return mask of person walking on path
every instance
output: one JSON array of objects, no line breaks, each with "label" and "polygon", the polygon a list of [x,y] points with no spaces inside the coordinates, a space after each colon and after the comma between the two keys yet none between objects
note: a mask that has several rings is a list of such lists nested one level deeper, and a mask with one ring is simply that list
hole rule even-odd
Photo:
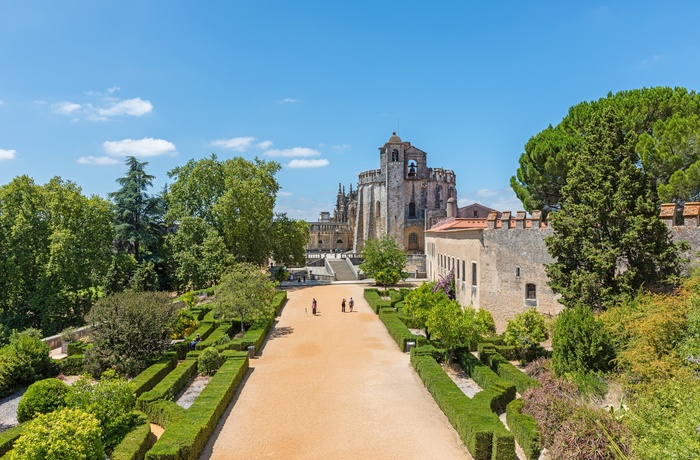
[{"label": "person walking on path", "polygon": [[354,301],[352,297],[350,297],[349,302],[349,308],[350,312],[353,312]]},{"label": "person walking on path", "polygon": [[347,310],[345,310],[346,306],[346,301],[344,297],[341,304],[341,310],[343,313]]},{"label": "person walking on path", "polygon": [[317,302],[315,298],[313,298],[312,303],[312,311],[313,315],[316,315],[317,306]]}]

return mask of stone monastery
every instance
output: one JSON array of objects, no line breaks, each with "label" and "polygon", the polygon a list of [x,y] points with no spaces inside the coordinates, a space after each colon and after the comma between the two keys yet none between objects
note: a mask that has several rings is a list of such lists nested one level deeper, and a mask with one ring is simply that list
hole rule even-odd
[{"label": "stone monastery", "polygon": [[[461,304],[488,309],[494,318],[498,330],[502,331],[513,316],[531,307],[548,316],[556,315],[563,307],[558,302],[558,296],[548,286],[544,265],[553,262],[543,239],[553,231],[541,217],[541,211],[533,211],[529,218],[524,211],[502,213],[478,204],[457,208],[456,174],[451,170],[427,167],[427,153],[400,139],[395,132],[380,150],[380,168],[359,173],[357,190],[350,187],[348,193],[340,185],[333,215],[327,212],[321,214],[318,222],[309,222],[311,237],[306,249],[310,253],[359,253],[365,240],[390,234],[408,254],[407,270],[412,277],[435,281],[454,271],[457,299]],[[671,204],[662,204],[661,217],[667,224],[674,239],[688,241],[692,249],[685,255],[693,260],[700,247],[700,203],[687,203],[683,209]],[[346,257],[346,262],[356,276],[355,257]],[[326,264],[332,273],[334,264]]]}]

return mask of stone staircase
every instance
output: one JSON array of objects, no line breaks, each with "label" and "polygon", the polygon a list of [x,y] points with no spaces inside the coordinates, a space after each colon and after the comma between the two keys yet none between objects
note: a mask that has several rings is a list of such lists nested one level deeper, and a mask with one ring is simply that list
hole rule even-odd
[{"label": "stone staircase", "polygon": [[353,271],[349,268],[345,259],[340,259],[336,260],[328,260],[329,263],[336,275],[336,281],[354,281],[357,279]]}]

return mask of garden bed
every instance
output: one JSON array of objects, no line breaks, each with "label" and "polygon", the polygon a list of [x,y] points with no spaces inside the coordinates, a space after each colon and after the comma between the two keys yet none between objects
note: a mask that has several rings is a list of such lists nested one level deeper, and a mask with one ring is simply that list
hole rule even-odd
[{"label": "garden bed", "polygon": [[464,394],[470,398],[472,398],[479,392],[483,389],[460,368],[456,366],[443,365],[441,366],[445,372],[460,389]]},{"label": "garden bed", "polygon": [[188,409],[210,381],[211,377],[196,374],[175,399],[174,402],[185,409]]}]

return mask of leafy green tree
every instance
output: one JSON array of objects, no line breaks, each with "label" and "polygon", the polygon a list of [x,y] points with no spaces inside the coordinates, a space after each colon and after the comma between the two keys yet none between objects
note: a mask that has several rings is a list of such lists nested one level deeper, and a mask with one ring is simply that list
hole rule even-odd
[{"label": "leafy green tree", "polygon": [[226,268],[233,264],[233,258],[228,251],[222,238],[214,227],[208,224],[201,217],[184,217],[179,223],[177,231],[166,237],[166,247],[173,276],[179,291],[209,287],[217,282]]},{"label": "leafy green tree", "polygon": [[114,203],[115,211],[115,239],[117,246],[123,249],[128,253],[133,255],[140,263],[142,256],[142,246],[156,243],[158,239],[157,234],[161,229],[158,224],[162,219],[162,204],[159,199],[148,194],[147,190],[152,187],[152,182],[155,177],[146,173],[145,168],[149,163],[138,161],[135,157],[131,156],[126,158],[126,164],[129,168],[125,176],[116,180],[121,187],[118,191],[110,193],[109,196]]},{"label": "leafy green tree", "polygon": [[280,266],[275,268],[274,277],[276,282],[280,283],[287,280],[288,279],[290,274],[288,270],[284,266]]},{"label": "leafy green tree", "polygon": [[428,312],[426,324],[431,332],[433,338],[438,340],[447,350],[451,359],[454,355],[454,350],[458,347],[469,346],[483,331],[478,330],[478,324],[476,320],[476,312],[472,306],[462,307],[456,300],[450,300],[445,296],[441,296],[439,299]]},{"label": "leafy green tree", "polygon": [[[405,279],[409,275],[404,271],[408,260],[405,252],[399,248],[391,235],[387,234],[380,238],[366,240],[361,252],[361,256],[364,260],[360,267],[367,277],[374,278],[378,282],[383,284],[385,289],[392,279],[389,275],[393,277],[397,274],[399,279]],[[377,280],[376,275],[383,271],[387,276],[380,275],[381,281]]]},{"label": "leafy green tree", "polygon": [[19,402],[17,410],[17,420],[21,423],[25,422],[34,418],[39,414],[44,414],[52,412],[65,406],[65,395],[69,392],[69,387],[62,381],[55,378],[46,378],[48,379],[38,380],[29,386]]},{"label": "leafy green tree", "polygon": [[86,350],[86,362],[93,376],[99,376],[105,369],[113,368],[121,375],[132,377],[143,371],[150,361],[158,357],[170,344],[172,326],[177,318],[179,307],[171,301],[166,293],[152,292],[126,292],[101,298],[93,307],[87,317],[87,321],[92,325],[91,336],[94,346]]},{"label": "leafy green tree", "polygon": [[41,415],[29,423],[15,442],[12,449],[8,454],[10,460],[101,460],[105,458],[104,447],[100,436],[101,432],[100,423],[94,415],[79,409],[65,408],[57,411]]},{"label": "leafy green tree", "polygon": [[306,263],[306,258],[305,247],[308,242],[310,237],[309,230],[309,225],[305,221],[290,219],[283,213],[277,213],[272,224],[272,235],[274,239],[272,246],[272,257],[277,264],[288,266],[304,266]]},{"label": "leafy green tree", "polygon": [[547,327],[543,317],[534,309],[529,309],[524,312],[517,314],[512,320],[508,321],[504,335],[505,345],[514,346],[520,359],[528,359],[529,356],[533,356],[536,351],[541,348],[540,343],[548,338]]},{"label": "leafy green tree", "polygon": [[490,312],[484,308],[481,308],[476,311],[476,319],[479,330],[486,334],[496,334],[496,329],[495,322]]},{"label": "leafy green tree", "polygon": [[51,376],[54,371],[52,360],[49,355],[49,349],[47,343],[41,340],[41,332],[35,329],[28,329],[20,333],[12,332],[10,339],[10,343],[0,349],[0,397],[10,394],[19,387],[28,385],[36,381]]},{"label": "leafy green tree", "polygon": [[222,358],[217,350],[213,347],[208,347],[202,351],[198,358],[198,373],[205,375],[214,375],[222,363]]},{"label": "leafy green tree", "polygon": [[562,376],[568,373],[588,373],[600,371],[604,372],[611,369],[614,356],[614,351],[611,345],[609,337],[601,321],[595,318],[590,308],[579,306],[572,308],[567,308],[557,316],[552,337],[553,352],[552,357],[552,367],[555,375]]},{"label": "leafy green tree", "polygon": [[410,317],[418,319],[420,323],[424,325],[427,338],[430,339],[430,332],[426,326],[430,311],[436,303],[447,298],[445,294],[442,290],[438,291],[434,290],[435,286],[435,282],[427,282],[415,289],[410,291],[405,297],[404,302],[403,313]]},{"label": "leafy green tree", "polygon": [[168,173],[170,177],[175,179],[168,192],[168,222],[178,222],[187,217],[199,217],[209,224],[214,226],[223,239],[228,250],[238,262],[248,262],[260,265],[272,254],[274,205],[279,186],[274,176],[280,169],[280,164],[256,159],[252,162],[239,157],[221,161],[214,155],[198,161],[191,160],[184,166],[176,168]]},{"label": "leafy green tree", "polygon": [[632,164],[639,165],[649,177],[652,200],[674,201],[679,202],[700,199],[700,147],[697,140],[700,135],[700,94],[681,88],[655,87],[616,93],[592,102],[583,102],[570,108],[566,117],[555,127],[550,126],[529,140],[520,159],[520,166],[511,181],[511,186],[528,211],[540,209],[546,212],[559,209],[562,202],[561,192],[587,133],[590,122],[611,108],[618,114],[622,128],[629,137],[629,147],[636,157]]},{"label": "leafy green tree", "polygon": [[636,164],[637,157],[631,146],[631,138],[612,109],[606,109],[602,113],[594,114],[587,126],[579,154],[571,163],[566,185],[562,189],[562,208],[553,214],[552,221],[553,234],[545,239],[550,255],[556,260],[545,267],[553,291],[562,294],[562,303],[567,306],[588,305],[599,309],[605,308],[626,294],[632,294],[642,287],[664,279],[678,270],[677,247],[671,241],[665,224],[658,218],[656,205],[651,200],[647,176]]},{"label": "leafy green tree", "polygon": [[220,282],[215,288],[216,300],[213,312],[215,316],[225,320],[241,320],[242,329],[244,333],[247,325],[267,320],[273,316],[275,312],[274,307],[271,302],[276,292],[275,283],[270,280],[269,274],[258,266],[248,263],[240,263],[235,265],[223,275]]},{"label": "leafy green tree", "polygon": [[93,415],[100,421],[101,431],[101,437],[107,452],[111,452],[115,447],[133,427],[135,420],[135,416],[133,412],[135,401],[133,389],[127,381],[119,378],[103,379],[95,383],[91,382],[83,376],[70,389],[65,398],[66,407],[83,410]]},{"label": "leafy green tree", "polygon": [[86,198],[75,184],[55,177],[42,187],[26,176],[21,176],[4,186],[0,186],[0,274],[0,290],[4,293],[0,300],[0,323],[9,330],[31,327],[41,328],[45,334],[50,335],[58,332],[67,326],[81,324],[83,316],[94,302],[98,286],[102,283],[110,262],[113,236],[108,203],[98,197]]},{"label": "leafy green tree", "polygon": [[159,279],[154,262],[145,260],[136,265],[136,268],[133,273],[130,282],[130,288],[136,292],[153,291],[157,291],[159,287]]}]

